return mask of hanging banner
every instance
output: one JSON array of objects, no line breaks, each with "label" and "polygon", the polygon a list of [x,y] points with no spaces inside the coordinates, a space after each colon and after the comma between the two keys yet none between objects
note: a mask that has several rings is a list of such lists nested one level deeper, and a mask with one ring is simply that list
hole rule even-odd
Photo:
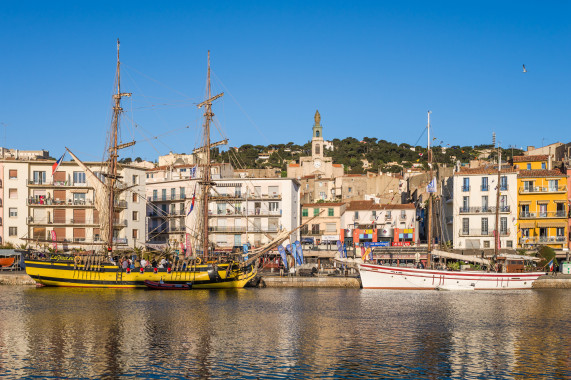
[{"label": "hanging banner", "polygon": [[278,251],[282,259],[283,264],[286,270],[288,270],[287,256],[284,247],[281,245],[280,245],[276,248],[278,248]]},{"label": "hanging banner", "polygon": [[55,230],[52,230],[51,234],[52,240],[54,247],[54,251],[58,252],[57,251],[57,238]]},{"label": "hanging banner", "polygon": [[190,237],[190,234],[188,233],[186,233],[186,254],[185,256],[187,257],[191,255]]},{"label": "hanging banner", "polygon": [[437,189],[436,178],[433,178],[431,182],[427,185],[427,192],[430,193],[436,193],[437,191]]}]

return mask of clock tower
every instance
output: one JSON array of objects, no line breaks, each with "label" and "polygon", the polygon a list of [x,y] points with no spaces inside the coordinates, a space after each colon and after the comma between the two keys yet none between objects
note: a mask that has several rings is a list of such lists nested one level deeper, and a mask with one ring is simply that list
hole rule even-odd
[{"label": "clock tower", "polygon": [[319,167],[323,158],[324,141],[322,133],[322,127],[320,123],[321,117],[317,109],[314,118],[315,123],[313,127],[312,148],[312,157],[315,167]]}]

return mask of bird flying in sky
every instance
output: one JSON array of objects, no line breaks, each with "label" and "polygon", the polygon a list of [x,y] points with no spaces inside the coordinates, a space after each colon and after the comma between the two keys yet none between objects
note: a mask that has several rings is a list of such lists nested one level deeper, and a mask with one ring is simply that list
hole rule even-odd
[{"label": "bird flying in sky", "polygon": [[523,71],[521,72],[526,73],[527,71],[524,63],[523,66]]}]

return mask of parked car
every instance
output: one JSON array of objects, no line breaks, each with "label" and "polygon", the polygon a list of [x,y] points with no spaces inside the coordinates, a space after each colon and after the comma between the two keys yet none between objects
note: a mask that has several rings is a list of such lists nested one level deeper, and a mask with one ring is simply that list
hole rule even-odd
[{"label": "parked car", "polygon": [[315,243],[314,238],[310,237],[304,237],[303,239],[302,237],[300,241],[302,245],[306,245],[309,244],[314,245]]}]

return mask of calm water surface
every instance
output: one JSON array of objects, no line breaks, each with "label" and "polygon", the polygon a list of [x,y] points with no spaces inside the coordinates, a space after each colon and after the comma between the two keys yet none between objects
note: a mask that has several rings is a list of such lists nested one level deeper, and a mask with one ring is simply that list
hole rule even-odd
[{"label": "calm water surface", "polygon": [[166,291],[77,289],[13,287],[3,286],[0,309],[0,376],[15,378],[258,378],[571,378],[571,290],[547,290],[488,292],[409,292],[349,289],[255,289],[170,292]]}]

